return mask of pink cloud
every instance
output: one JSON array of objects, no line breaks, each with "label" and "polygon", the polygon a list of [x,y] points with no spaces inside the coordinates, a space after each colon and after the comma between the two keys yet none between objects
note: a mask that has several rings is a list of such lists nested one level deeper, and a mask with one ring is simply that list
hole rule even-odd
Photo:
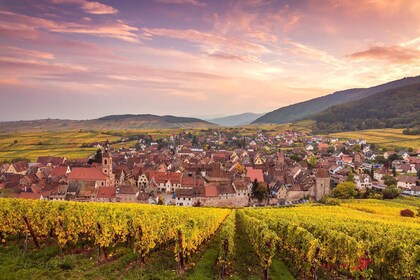
[{"label": "pink cloud", "polygon": [[157,0],[155,1],[159,3],[172,4],[190,5],[199,6],[205,6],[205,3],[197,1],[198,0]]},{"label": "pink cloud", "polygon": [[94,2],[85,0],[52,0],[53,3],[60,4],[75,4],[79,5],[81,9],[85,11],[86,13],[95,14],[114,14],[118,12],[118,10],[108,5],[103,4],[98,2]]},{"label": "pink cloud", "polygon": [[37,17],[33,17],[6,11],[0,11],[0,15],[3,15],[0,21],[0,32],[11,33],[18,31],[30,36],[34,36],[33,31],[46,30],[51,32],[84,34],[96,36],[113,38],[135,43],[139,41],[139,36],[135,33],[139,30],[137,28],[126,24],[119,20],[113,22],[98,24],[89,23],[89,24],[66,22],[61,22],[49,20]]},{"label": "pink cloud", "polygon": [[4,46],[0,46],[0,51],[2,54],[2,56],[15,57],[30,57],[35,58],[46,59],[50,60],[55,58],[54,54],[49,52],[42,52],[33,50],[29,50],[16,47],[8,46],[2,45]]},{"label": "pink cloud", "polygon": [[386,47],[377,46],[370,48],[367,50],[354,53],[347,56],[353,59],[372,59],[376,60],[377,59],[386,60],[392,63],[412,63],[420,60],[420,50],[414,48],[395,45],[396,46],[384,46]]}]

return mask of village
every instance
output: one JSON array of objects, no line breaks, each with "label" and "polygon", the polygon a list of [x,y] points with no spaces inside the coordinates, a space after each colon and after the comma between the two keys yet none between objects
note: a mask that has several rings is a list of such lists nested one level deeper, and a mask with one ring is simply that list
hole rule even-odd
[{"label": "village", "polygon": [[217,129],[210,129],[198,136],[186,131],[161,139],[156,140],[149,136],[140,136],[135,147],[115,150],[108,142],[94,143],[97,153],[87,158],[69,160],[65,157],[41,156],[34,162],[19,161],[0,165],[0,197],[10,197],[59,201],[139,203],[184,206],[202,206],[235,207],[273,205],[286,205],[319,201],[325,197],[331,196],[333,188],[338,184],[349,180],[353,181],[358,192],[362,194],[371,191],[380,192],[386,188],[390,181],[400,189],[402,195],[420,196],[420,162],[419,151],[379,151],[375,146],[361,139],[357,140],[342,141],[324,136],[315,136],[292,130],[274,134],[261,131],[251,136],[241,136]]}]

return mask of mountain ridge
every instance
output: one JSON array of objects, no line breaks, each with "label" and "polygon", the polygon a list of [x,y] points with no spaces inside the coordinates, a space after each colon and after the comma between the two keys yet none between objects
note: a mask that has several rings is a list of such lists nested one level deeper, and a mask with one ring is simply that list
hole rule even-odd
[{"label": "mountain ridge", "polygon": [[218,125],[196,118],[184,117],[180,117],[169,115],[162,116],[150,114],[123,114],[121,115],[109,115],[94,119],[82,120],[60,119],[46,119],[30,120],[12,121],[0,122],[0,131],[4,132],[15,131],[52,131],[67,130],[90,129],[104,129],[108,130],[135,129],[148,129],[155,128],[159,129],[170,128],[200,128],[215,127]]},{"label": "mountain ridge", "polygon": [[277,124],[292,122],[304,119],[321,112],[333,106],[343,104],[349,102],[358,100],[383,91],[420,82],[420,76],[408,77],[367,88],[356,88],[337,91],[333,93],[287,106],[279,108],[266,114],[255,120],[252,124],[267,123],[279,123]]},{"label": "mountain ridge", "polygon": [[223,126],[236,126],[247,125],[249,124],[264,114],[258,114],[250,112],[246,112],[244,113],[218,118],[210,119],[207,121]]}]

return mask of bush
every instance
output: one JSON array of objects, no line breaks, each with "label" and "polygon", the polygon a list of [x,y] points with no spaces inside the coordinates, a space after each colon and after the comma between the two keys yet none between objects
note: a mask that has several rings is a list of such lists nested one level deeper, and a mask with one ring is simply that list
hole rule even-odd
[{"label": "bush", "polygon": [[393,199],[399,196],[401,192],[401,190],[395,186],[388,186],[390,187],[386,187],[383,192],[383,198],[386,199]]},{"label": "bush", "polygon": [[408,209],[405,209],[400,211],[400,215],[404,217],[414,217],[414,213],[415,214],[412,210]]},{"label": "bush", "polygon": [[376,199],[381,200],[383,199],[383,195],[379,194],[375,193],[377,194],[373,194],[372,197],[372,199]]},{"label": "bush", "polygon": [[345,199],[354,198],[357,194],[358,193],[353,182],[342,182],[344,183],[340,183],[332,190],[333,197],[338,198]]},{"label": "bush", "polygon": [[332,206],[339,206],[340,204],[340,200],[336,198],[333,198],[326,196],[322,198],[319,202],[319,203]]}]

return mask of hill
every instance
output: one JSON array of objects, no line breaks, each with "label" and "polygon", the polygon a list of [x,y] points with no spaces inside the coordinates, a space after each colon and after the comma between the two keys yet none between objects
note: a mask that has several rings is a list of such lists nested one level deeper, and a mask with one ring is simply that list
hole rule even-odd
[{"label": "hill", "polygon": [[20,121],[0,122],[0,132],[34,131],[48,131],[71,130],[87,129],[90,130],[114,130],[137,129],[143,129],[188,128],[204,128],[216,126],[216,125],[200,119],[195,118],[168,116],[170,115],[160,116],[148,114],[143,114],[135,115],[128,114],[124,115],[112,115],[90,120],[73,120],[51,119]]},{"label": "hill", "polygon": [[312,117],[316,120],[316,127],[314,132],[322,132],[326,133],[380,128],[403,128],[407,127],[412,128],[420,125],[420,83],[402,87],[381,92],[364,98],[359,100],[340,105],[334,106]]},{"label": "hill", "polygon": [[299,103],[278,109],[264,115],[254,121],[253,123],[287,123],[307,118],[333,106],[343,104],[349,102],[358,100],[383,91],[417,83],[420,83],[420,76],[410,77],[368,88],[357,88],[340,91],[324,96]]},{"label": "hill", "polygon": [[213,123],[224,126],[236,126],[247,125],[251,123],[264,114],[259,114],[251,113],[247,112],[242,114],[235,115],[219,118],[217,118],[209,120],[212,124]]}]

